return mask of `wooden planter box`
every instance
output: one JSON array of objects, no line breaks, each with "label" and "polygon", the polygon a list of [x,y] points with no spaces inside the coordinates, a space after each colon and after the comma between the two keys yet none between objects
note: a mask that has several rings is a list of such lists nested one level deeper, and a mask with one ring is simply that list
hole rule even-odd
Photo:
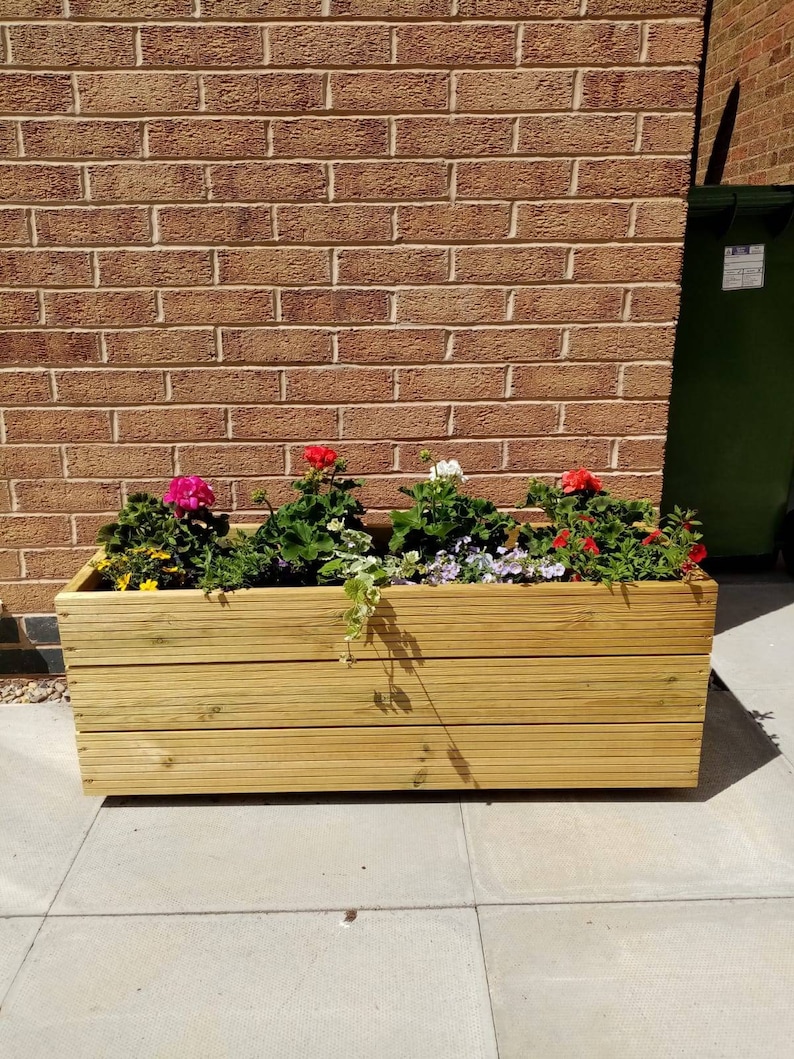
[{"label": "wooden planter box", "polygon": [[347,603],[340,588],[264,588],[208,597],[195,590],[126,593],[96,592],[99,575],[89,565],[55,599],[78,734],[79,757],[85,792],[98,795],[416,789],[691,787],[697,784],[717,592],[714,581],[606,586],[595,584],[405,586],[388,589],[364,640],[352,644],[355,665],[339,663],[346,650],[341,614]]}]

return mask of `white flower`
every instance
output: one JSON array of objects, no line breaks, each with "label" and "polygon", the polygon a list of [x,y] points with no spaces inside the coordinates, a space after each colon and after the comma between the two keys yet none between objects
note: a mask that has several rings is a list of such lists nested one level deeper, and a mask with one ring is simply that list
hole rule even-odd
[{"label": "white flower", "polygon": [[440,460],[430,469],[429,476],[431,480],[451,478],[458,478],[461,482],[465,482],[466,478],[458,461],[453,459],[451,460]]}]

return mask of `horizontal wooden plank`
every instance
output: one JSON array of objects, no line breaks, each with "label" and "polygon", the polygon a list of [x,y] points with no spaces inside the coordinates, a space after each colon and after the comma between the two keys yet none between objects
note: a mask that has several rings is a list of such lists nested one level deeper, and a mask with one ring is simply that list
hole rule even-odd
[{"label": "horizontal wooden plank", "polygon": [[105,793],[144,793],[249,790],[467,789],[509,787],[666,786],[696,783],[703,725],[696,723],[664,724],[496,725],[388,727],[374,728],[222,730],[170,732],[81,733],[77,741],[85,789]]},{"label": "horizontal wooden plank", "polygon": [[702,721],[709,676],[709,656],[681,656],[470,660],[427,659],[421,667],[363,661],[349,668],[336,662],[215,663],[78,667],[70,672],[69,684],[78,731],[111,731],[174,729],[341,726],[352,725],[491,724],[619,721]]},{"label": "horizontal wooden plank", "polygon": [[[689,583],[645,583],[609,587],[597,584],[398,586],[387,590],[374,618],[368,624],[366,637],[349,648],[355,658],[366,660],[491,657],[709,654],[714,623],[717,586],[706,580]],[[347,604],[340,588],[283,589],[254,589],[211,599],[193,590],[142,594],[79,592],[59,594],[57,604],[64,653],[70,671],[82,666],[249,661],[334,661],[347,652],[341,615]]]}]

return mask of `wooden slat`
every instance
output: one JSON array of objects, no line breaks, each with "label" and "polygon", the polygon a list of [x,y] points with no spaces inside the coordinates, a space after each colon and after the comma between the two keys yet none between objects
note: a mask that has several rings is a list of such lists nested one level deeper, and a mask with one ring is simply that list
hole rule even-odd
[{"label": "wooden slat", "polygon": [[332,663],[227,663],[78,667],[70,672],[69,683],[77,728],[82,731],[333,726],[356,725],[479,724],[622,721],[702,721],[709,674],[709,656],[684,656],[471,660],[428,659],[421,667],[364,661],[350,667]]},{"label": "wooden slat", "polygon": [[[716,585],[709,581],[608,586],[594,584],[492,585],[414,586],[389,588],[363,640],[352,645],[353,655],[361,660],[584,655],[673,655],[709,653],[715,615]],[[341,615],[347,604],[340,588],[285,589],[250,589],[214,599],[191,590],[141,594],[78,592],[59,594],[56,601],[65,656],[70,671],[81,666],[191,662],[302,661],[333,661],[346,651]]]},{"label": "wooden slat", "polygon": [[151,793],[215,791],[441,789],[620,786],[691,786],[696,784],[702,725],[695,723],[652,724],[418,727],[267,730],[129,733],[80,733],[79,745],[85,789],[92,793]]}]

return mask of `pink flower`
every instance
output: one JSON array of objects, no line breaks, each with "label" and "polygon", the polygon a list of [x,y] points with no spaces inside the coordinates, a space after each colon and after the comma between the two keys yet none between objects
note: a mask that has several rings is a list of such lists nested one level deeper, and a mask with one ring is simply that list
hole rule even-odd
[{"label": "pink flower", "polygon": [[210,507],[215,501],[215,495],[210,485],[198,476],[189,476],[187,477],[176,477],[171,481],[168,492],[162,497],[165,503],[175,505],[175,516],[181,519],[187,511],[195,511],[202,507]]}]

